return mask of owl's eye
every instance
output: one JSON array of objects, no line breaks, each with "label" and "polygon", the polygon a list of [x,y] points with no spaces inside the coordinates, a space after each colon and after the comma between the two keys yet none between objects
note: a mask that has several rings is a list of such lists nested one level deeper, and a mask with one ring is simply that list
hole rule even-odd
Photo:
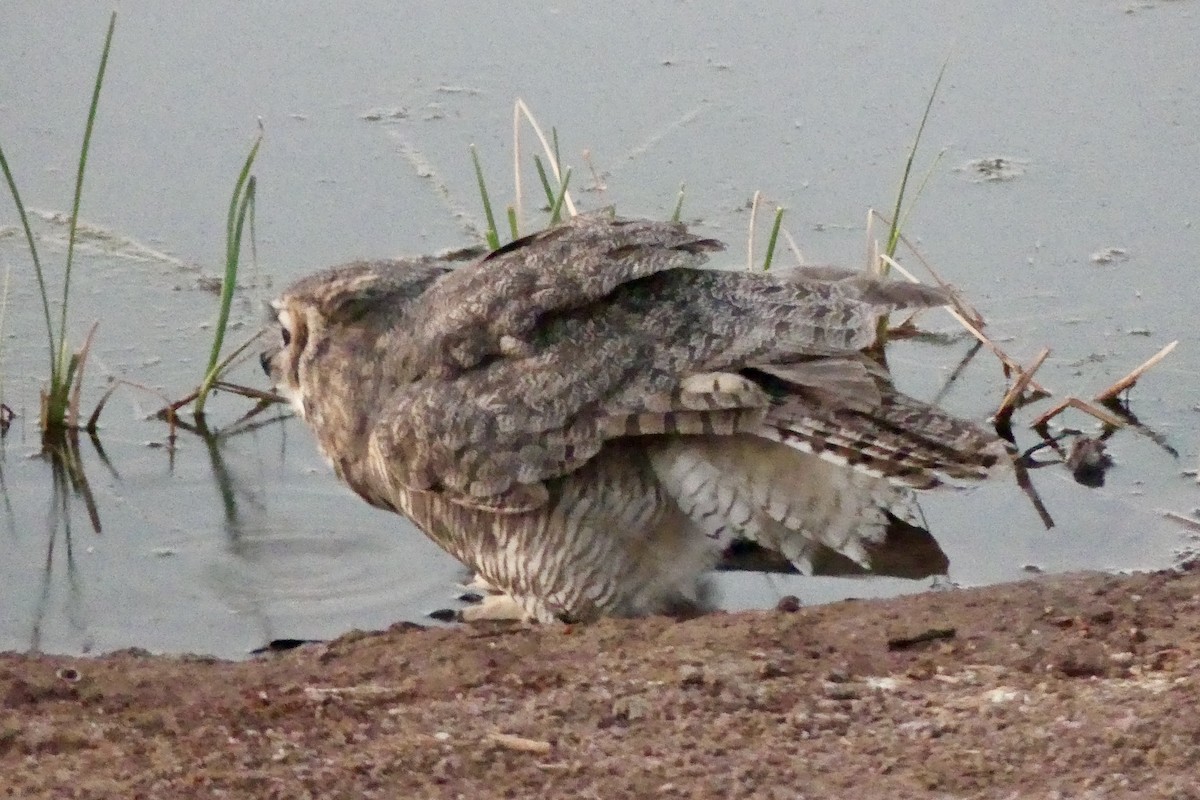
[{"label": "owl's eye", "polygon": [[292,336],[290,331],[285,327],[281,327],[281,331],[282,343],[286,347],[290,344]]}]

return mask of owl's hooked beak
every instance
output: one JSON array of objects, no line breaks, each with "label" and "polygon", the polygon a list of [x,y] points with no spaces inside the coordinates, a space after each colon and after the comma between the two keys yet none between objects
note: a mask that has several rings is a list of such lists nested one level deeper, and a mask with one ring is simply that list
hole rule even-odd
[{"label": "owl's hooked beak", "polygon": [[[273,371],[273,362],[283,349],[277,344],[268,348],[259,353],[259,362],[262,369],[273,385],[278,384],[278,377]],[[280,324],[280,317],[281,305],[276,299],[263,304],[263,309],[269,324]],[[285,345],[287,340],[284,338]]]},{"label": "owl's hooked beak", "polygon": [[282,377],[279,365],[280,356],[283,349],[277,346],[271,346],[259,353],[259,362],[263,371],[270,381],[273,386],[277,387],[281,381]]}]

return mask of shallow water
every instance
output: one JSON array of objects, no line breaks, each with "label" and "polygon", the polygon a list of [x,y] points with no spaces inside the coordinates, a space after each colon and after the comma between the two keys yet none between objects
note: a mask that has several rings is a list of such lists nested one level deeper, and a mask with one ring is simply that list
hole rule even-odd
[{"label": "shallow water", "polygon": [[[99,319],[85,406],[117,375],[178,398],[193,386],[206,356],[217,297],[206,288],[219,267],[228,192],[261,118],[267,137],[258,165],[258,259],[235,303],[235,342],[258,328],[262,299],[304,272],[356,257],[421,252],[470,243],[482,222],[466,145],[477,143],[497,203],[509,202],[512,100],[523,96],[544,125],[557,125],[577,202],[586,208],[615,203],[623,214],[666,217],[686,181],[685,217],[732,244],[727,261],[741,260],[753,191],[788,208],[787,222],[809,262],[862,263],[867,207],[889,209],[915,127],[941,62],[950,58],[915,173],[933,170],[906,228],[941,271],[976,303],[1005,348],[1026,363],[1046,344],[1054,349],[1037,380],[1060,392],[1091,396],[1173,339],[1180,347],[1132,392],[1132,410],[1181,453],[1177,460],[1142,434],[1122,430],[1109,441],[1116,464],[1102,490],[1080,487],[1059,467],[1033,476],[1058,526],[1049,533],[1010,483],[929,496],[922,506],[960,584],[1019,579],[1027,570],[1134,569],[1167,565],[1195,541],[1162,510],[1190,514],[1200,499],[1187,470],[1197,463],[1197,344],[1193,261],[1200,248],[1200,93],[1191,64],[1200,29],[1194,0],[1130,3],[1079,0],[1063,3],[759,4],[753,15],[716,2],[519,5],[458,15],[435,3],[397,13],[393,3],[363,2],[334,13],[321,4],[213,2],[180,6],[123,2],[87,178],[82,216],[94,228],[78,254],[72,310],[74,342]],[[103,459],[86,439],[80,449],[102,530],[94,533],[80,494],[55,495],[50,462],[37,456],[36,403],[47,358],[28,260],[6,200],[0,213],[0,263],[12,271],[3,342],[4,399],[22,415],[3,444],[4,527],[0,532],[0,648],[95,652],[130,646],[237,656],[273,638],[314,638],[411,619],[451,602],[460,568],[398,519],[366,507],[332,478],[302,426],[286,420],[210,443],[182,432],[172,457],[164,424],[146,418],[162,402],[149,392],[122,387],[103,414]],[[29,207],[59,213],[69,208],[76,150],[109,7],[88,3],[8,3],[0,7],[0,137]],[[927,581],[772,578],[751,575],[720,579],[729,607],[762,607],[791,592],[808,602],[924,590]],[[918,397],[935,397],[970,343],[901,344],[891,352],[900,385]],[[996,360],[981,353],[941,399],[953,410],[983,420],[997,404],[1005,386]],[[35,222],[47,265],[62,264],[64,225],[40,216]],[[222,396],[211,409],[214,427],[227,426],[249,406]],[[999,158],[1016,169],[992,181],[978,167]],[[1091,419],[1071,413],[1061,422],[1093,432]],[[599,191],[581,154],[587,149],[606,189]],[[246,365],[237,378],[262,386],[258,371]],[[949,318],[929,316],[928,326],[954,332]],[[1126,252],[1101,264],[1090,258],[1111,248]]]}]

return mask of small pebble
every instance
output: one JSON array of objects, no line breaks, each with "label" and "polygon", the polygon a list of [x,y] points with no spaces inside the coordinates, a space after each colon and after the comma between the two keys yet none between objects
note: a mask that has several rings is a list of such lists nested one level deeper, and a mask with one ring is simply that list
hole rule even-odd
[{"label": "small pebble", "polygon": [[798,597],[792,595],[788,595],[781,598],[778,602],[776,608],[778,611],[786,613],[794,613],[800,610],[802,606],[801,602]]}]

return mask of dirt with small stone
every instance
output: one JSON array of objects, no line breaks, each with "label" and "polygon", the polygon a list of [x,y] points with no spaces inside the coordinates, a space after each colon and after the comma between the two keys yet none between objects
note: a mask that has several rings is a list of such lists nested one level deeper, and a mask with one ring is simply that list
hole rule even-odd
[{"label": "dirt with small stone", "polygon": [[913,597],[707,616],[682,622],[667,619],[611,620],[575,627],[425,628],[404,624],[379,633],[357,633],[246,663],[122,652],[91,658],[0,653],[0,797],[109,798],[724,798],[1200,798],[1200,568],[1176,571],[1128,576],[1070,575],[980,589],[936,591]]}]

